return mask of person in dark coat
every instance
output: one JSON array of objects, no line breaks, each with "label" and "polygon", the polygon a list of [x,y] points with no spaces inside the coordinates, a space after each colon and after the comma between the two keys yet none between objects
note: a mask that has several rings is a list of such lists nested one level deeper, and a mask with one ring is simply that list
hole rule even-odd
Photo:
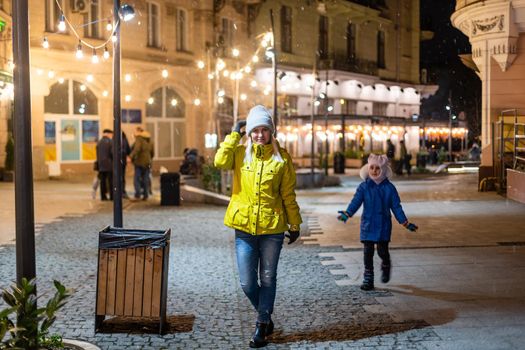
[{"label": "person in dark coat", "polygon": [[149,188],[150,185],[149,176],[152,163],[152,159],[154,156],[154,149],[151,140],[150,132],[144,130],[140,127],[137,127],[135,134],[135,141],[130,156],[134,165],[135,169],[134,181],[135,193],[134,198],[138,199],[142,197],[143,200],[147,200],[150,193]]},{"label": "person in dark coat", "polygon": [[122,133],[121,148],[121,153],[122,159],[121,157],[122,165],[122,174],[123,194],[123,198],[128,198],[128,197],[126,189],[126,175],[127,159],[131,152],[131,148],[128,140],[126,135],[123,131]]},{"label": "person in dark coat", "polygon": [[113,134],[112,130],[108,129],[104,129],[103,133],[103,137],[98,141],[96,148],[97,161],[98,169],[98,174],[100,182],[100,186],[101,200],[109,200],[107,195],[109,191],[109,199],[112,200],[113,198],[112,183],[113,185],[113,150],[112,152],[113,147],[112,138]]},{"label": "person in dark coat", "polygon": [[397,221],[410,231],[417,231],[418,227],[414,224],[409,222],[402,208],[399,196],[395,187],[388,178],[392,176],[392,171],[388,165],[387,156],[371,154],[368,159],[368,163],[360,170],[360,176],[364,181],[359,185],[353,198],[345,211],[339,211],[338,220],[345,222],[355,214],[362,204],[364,207],[360,227],[360,239],[364,246],[364,263],[365,267],[363,284],[361,286],[362,290],[372,290],[374,286],[374,272],[373,263],[374,249],[377,244],[378,256],[382,259],[382,282],[386,283],[390,280],[391,262],[388,246],[391,238],[392,223],[391,212],[393,213]]}]

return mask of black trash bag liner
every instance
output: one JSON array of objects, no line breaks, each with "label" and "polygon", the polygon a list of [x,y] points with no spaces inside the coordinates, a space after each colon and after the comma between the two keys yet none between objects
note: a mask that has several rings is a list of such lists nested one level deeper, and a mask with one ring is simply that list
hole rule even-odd
[{"label": "black trash bag liner", "polygon": [[112,249],[135,248],[146,247],[154,249],[164,248],[169,242],[169,230],[164,231],[156,230],[125,229],[121,228],[107,227],[99,233],[99,249]]}]

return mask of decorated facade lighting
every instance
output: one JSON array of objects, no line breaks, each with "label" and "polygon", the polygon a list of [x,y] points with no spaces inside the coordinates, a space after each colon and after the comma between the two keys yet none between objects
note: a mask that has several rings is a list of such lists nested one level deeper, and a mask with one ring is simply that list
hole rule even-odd
[{"label": "decorated facade lighting", "polygon": [[236,78],[236,72],[231,72],[229,76],[231,80],[235,80]]},{"label": "decorated facade lighting", "polygon": [[82,59],[83,57],[82,45],[80,41],[79,42],[77,48],[76,53],[75,55],[77,59]]},{"label": "decorated facade lighting", "polygon": [[105,89],[102,93],[103,97],[107,97],[109,94],[110,93],[106,90]]},{"label": "decorated facade lighting", "polygon": [[243,76],[242,72],[238,71],[240,72],[236,72],[235,77],[237,80],[242,80]]},{"label": "decorated facade lighting", "polygon": [[80,85],[80,89],[82,92],[86,91],[86,86],[83,84]]},{"label": "decorated facade lighting", "polygon": [[61,77],[61,78],[58,79],[58,83],[61,84],[63,84],[65,80],[65,79]]},{"label": "decorated facade lighting", "polygon": [[243,92],[240,96],[240,98],[242,101],[246,101],[247,99],[247,95],[244,93]]},{"label": "decorated facade lighting", "polygon": [[250,72],[251,74],[251,67],[250,66],[246,66],[244,69],[245,72],[249,74]]},{"label": "decorated facade lighting", "polygon": [[216,64],[216,68],[220,71],[225,68],[226,64],[225,63],[222,59],[218,59],[218,60]]},{"label": "decorated facade lighting", "polygon": [[154,103],[154,98],[153,97],[149,97],[147,101],[148,104],[151,105]]},{"label": "decorated facade lighting", "polygon": [[125,100],[126,102],[130,102],[132,98],[131,95],[125,95]]},{"label": "decorated facade lighting", "polygon": [[113,30],[113,26],[110,20],[109,19],[106,25],[106,29],[107,31],[111,31]]},{"label": "decorated facade lighting", "polygon": [[228,77],[230,74],[228,70],[224,70],[223,72],[223,76],[226,77]]},{"label": "decorated facade lighting", "polygon": [[108,58],[109,60],[110,55],[109,51],[106,45],[104,48],[103,58],[107,60]]},{"label": "decorated facade lighting", "polygon": [[314,104],[317,108],[320,104],[320,101],[316,100],[314,103]]},{"label": "decorated facade lighting", "polygon": [[37,71],[37,75],[41,76],[43,74],[43,70],[41,69],[37,69],[36,73]]},{"label": "decorated facade lighting", "polygon": [[319,95],[319,96],[321,99],[325,99],[326,98],[326,94],[323,92],[322,91]]},{"label": "decorated facade lighting", "polygon": [[48,49],[49,47],[49,43],[47,37],[44,37],[43,39],[42,46],[44,49]]},{"label": "decorated facade lighting", "polygon": [[334,110],[334,107],[330,105],[330,106],[327,107],[327,109],[330,113],[331,112]]},{"label": "decorated facade lighting", "polygon": [[257,87],[257,81],[253,80],[250,82],[250,86],[253,88]]},{"label": "decorated facade lighting", "polygon": [[201,102],[202,101],[198,98],[195,98],[193,102],[195,106],[200,106]]},{"label": "decorated facade lighting", "polygon": [[170,102],[173,107],[177,106],[178,102],[177,99],[172,99]]},{"label": "decorated facade lighting", "polygon": [[217,96],[220,97],[224,97],[225,95],[225,91],[221,89],[217,91]]},{"label": "decorated facade lighting", "polygon": [[340,99],[339,103],[340,101],[340,105],[344,105],[345,104],[345,100],[344,99]]},{"label": "decorated facade lighting", "polygon": [[55,76],[55,72],[51,70],[49,71],[48,72],[48,78],[53,79]]},{"label": "decorated facade lighting", "polygon": [[240,53],[240,52],[237,48],[233,48],[232,51],[233,58],[234,57],[239,57]]},{"label": "decorated facade lighting", "polygon": [[222,97],[218,97],[217,102],[220,104],[224,103],[224,97],[220,96]]},{"label": "decorated facade lighting", "polygon": [[265,89],[263,92],[264,95],[267,96],[269,95],[270,91]]},{"label": "decorated facade lighting", "polygon": [[117,40],[117,36],[116,32],[114,32],[111,38],[111,39],[114,44]]},{"label": "decorated facade lighting", "polygon": [[204,61],[200,60],[197,62],[197,66],[199,69],[203,69],[205,66],[205,65]]},{"label": "decorated facade lighting", "polygon": [[132,79],[131,75],[129,74],[125,74],[125,78],[124,76],[126,82],[130,82]]},{"label": "decorated facade lighting", "polygon": [[252,62],[255,63],[257,63],[259,61],[259,57],[256,55],[255,54],[252,58]]},{"label": "decorated facade lighting", "polygon": [[99,62],[99,58],[97,54],[95,49],[93,47],[93,51],[92,58],[91,60],[93,64],[98,64]]},{"label": "decorated facade lighting", "polygon": [[91,74],[88,74],[86,78],[88,82],[93,82],[94,78],[95,77]]},{"label": "decorated facade lighting", "polygon": [[63,13],[60,16],[59,22],[57,27],[60,32],[65,32],[66,28],[65,17]]},{"label": "decorated facade lighting", "polygon": [[161,74],[163,78],[167,78],[169,74],[168,71],[169,70],[163,69]]},{"label": "decorated facade lighting", "polygon": [[210,80],[214,79],[214,74],[213,73],[209,73],[208,75],[208,79]]}]

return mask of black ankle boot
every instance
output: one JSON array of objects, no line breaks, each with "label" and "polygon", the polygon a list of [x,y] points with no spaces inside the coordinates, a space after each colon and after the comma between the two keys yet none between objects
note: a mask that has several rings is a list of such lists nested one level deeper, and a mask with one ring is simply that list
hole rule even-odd
[{"label": "black ankle boot", "polygon": [[386,264],[384,262],[381,266],[382,274],[381,279],[382,283],[387,283],[390,281],[391,273],[391,265],[390,263]]},{"label": "black ankle boot", "polygon": [[251,340],[249,344],[250,348],[258,348],[266,346],[269,343],[266,339],[266,335],[268,326],[269,325],[265,323],[261,323],[257,322],[256,325],[254,333]]},{"label": "black ankle boot", "polygon": [[365,269],[363,282],[360,288],[363,290],[368,291],[374,289],[374,272],[373,270]]},{"label": "black ankle boot", "polygon": [[274,324],[272,320],[270,319],[269,323],[266,330],[266,336],[270,336],[273,332],[274,328]]}]

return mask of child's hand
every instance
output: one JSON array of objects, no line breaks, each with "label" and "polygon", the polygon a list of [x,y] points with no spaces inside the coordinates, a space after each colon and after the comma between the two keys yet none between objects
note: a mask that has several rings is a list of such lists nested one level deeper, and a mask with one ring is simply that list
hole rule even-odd
[{"label": "child's hand", "polygon": [[413,223],[408,223],[408,222],[404,225],[409,231],[416,232],[418,230],[418,226]]},{"label": "child's hand", "polygon": [[344,211],[338,211],[339,214],[337,218],[339,221],[343,221],[345,223],[350,218],[350,214],[348,212]]}]

